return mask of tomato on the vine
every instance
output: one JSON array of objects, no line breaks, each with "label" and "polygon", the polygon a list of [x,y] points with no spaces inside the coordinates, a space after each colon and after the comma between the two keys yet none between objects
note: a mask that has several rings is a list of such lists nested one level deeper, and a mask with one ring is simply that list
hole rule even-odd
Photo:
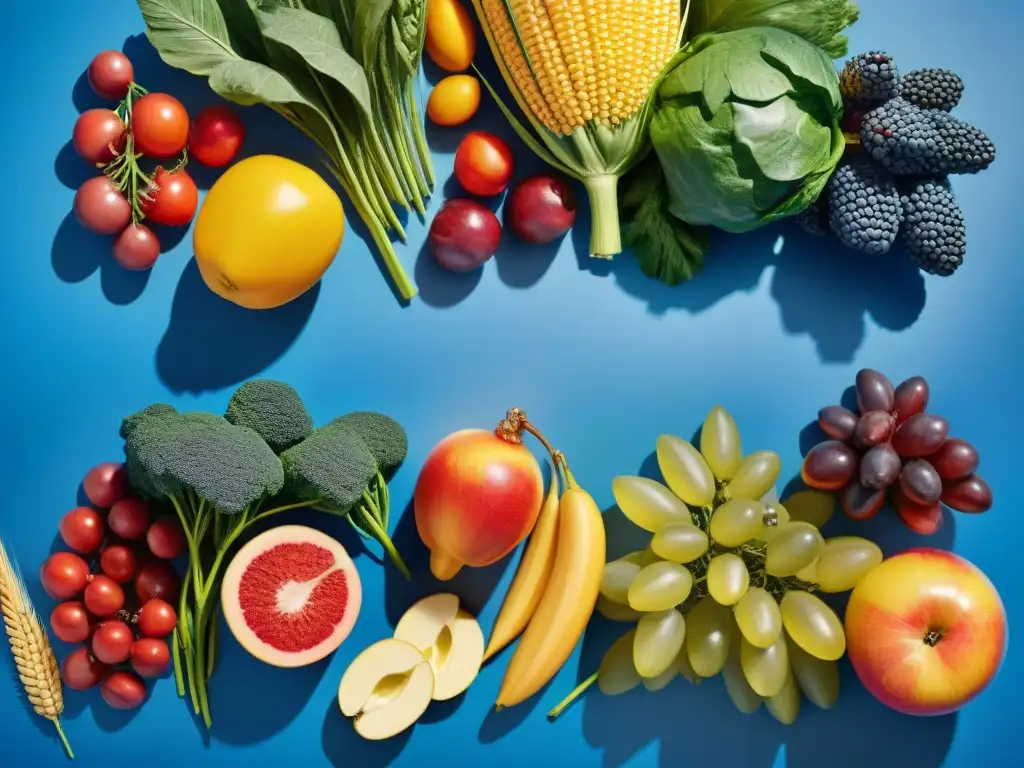
[{"label": "tomato on the vine", "polygon": [[146,270],[154,265],[160,254],[160,243],[154,232],[143,224],[129,224],[116,239],[113,246],[113,255],[116,262],[126,269],[134,271]]},{"label": "tomato on the vine", "polygon": [[105,165],[124,150],[125,126],[118,114],[108,109],[98,108],[85,111],[78,118],[73,129],[72,142],[76,153],[88,162],[97,165]]},{"label": "tomato on the vine", "polygon": [[194,217],[198,204],[198,191],[195,183],[183,168],[169,171],[159,167],[154,176],[152,185],[142,200],[141,207],[146,218],[152,223],[174,226],[187,225]]},{"label": "tomato on the vine", "polygon": [[122,99],[127,93],[134,76],[132,64],[124,54],[118,51],[109,50],[98,53],[91,62],[87,71],[87,78],[94,91],[101,97],[116,100]]},{"label": "tomato on the vine", "polygon": [[86,646],[80,646],[70,653],[64,660],[61,666],[61,678],[67,687],[74,690],[85,690],[94,686],[100,682],[109,671],[109,666],[98,660]]},{"label": "tomato on the vine", "polygon": [[136,149],[144,155],[158,159],[170,158],[179,154],[186,146],[189,130],[189,116],[181,102],[168,94],[158,93],[148,93],[132,105],[130,127],[134,138]]},{"label": "tomato on the vine", "polygon": [[131,630],[127,624],[120,620],[109,620],[100,624],[93,634],[91,645],[93,655],[101,662],[112,665],[122,663],[129,658],[132,645],[135,639]]},{"label": "tomato on the vine", "polygon": [[86,229],[97,234],[111,235],[119,232],[127,226],[131,219],[132,211],[131,206],[115,183],[105,176],[97,176],[86,181],[80,186],[74,197],[73,208],[76,218]]},{"label": "tomato on the vine", "polygon": [[195,118],[190,127],[188,142],[189,155],[205,166],[218,167],[226,165],[234,159],[240,148],[245,136],[244,126],[235,112],[227,105],[215,105],[203,109]]}]

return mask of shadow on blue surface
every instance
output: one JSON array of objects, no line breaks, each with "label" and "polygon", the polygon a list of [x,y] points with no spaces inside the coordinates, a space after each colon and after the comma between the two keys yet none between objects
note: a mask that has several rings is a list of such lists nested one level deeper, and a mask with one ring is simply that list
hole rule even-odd
[{"label": "shadow on blue surface", "polygon": [[59,279],[68,283],[78,283],[87,279],[99,270],[102,291],[107,300],[116,305],[127,305],[141,296],[149,280],[151,271],[129,271],[118,265],[112,255],[113,238],[94,234],[87,231],[77,222],[73,213],[69,212],[64,218],[56,231],[51,249],[51,262],[54,272]]}]

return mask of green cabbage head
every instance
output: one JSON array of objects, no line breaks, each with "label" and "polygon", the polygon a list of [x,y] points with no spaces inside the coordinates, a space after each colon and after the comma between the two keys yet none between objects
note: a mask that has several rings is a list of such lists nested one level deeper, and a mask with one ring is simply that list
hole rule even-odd
[{"label": "green cabbage head", "polygon": [[731,232],[746,232],[805,209],[818,196],[843,154],[842,101],[836,69],[825,51],[795,35],[777,28],[757,27],[700,36],[679,52],[666,68],[658,85],[650,136],[669,186],[669,211],[691,225],[709,225]]}]

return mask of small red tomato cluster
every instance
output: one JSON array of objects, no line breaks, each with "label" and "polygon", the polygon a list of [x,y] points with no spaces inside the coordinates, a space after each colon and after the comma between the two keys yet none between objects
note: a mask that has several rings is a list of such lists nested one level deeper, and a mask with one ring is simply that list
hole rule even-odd
[{"label": "small red tomato cluster", "polygon": [[177,625],[176,605],[180,591],[180,578],[169,561],[186,551],[186,539],[177,519],[152,519],[148,502],[131,494],[123,463],[103,463],[90,470],[83,480],[83,489],[92,506],[77,506],[62,518],[58,533],[71,552],[57,551],[44,562],[39,577],[46,593],[60,602],[49,615],[52,633],[63,642],[82,643],[61,662],[61,677],[69,689],[84,690],[100,684],[102,697],[112,708],[133,709],[145,700],[144,678],[161,676],[172,660],[167,640]]},{"label": "small red tomato cluster", "polygon": [[[93,59],[86,73],[90,84],[99,97],[120,101],[116,109],[96,108],[82,113],[76,122],[71,141],[76,152],[89,163],[101,169],[103,174],[83,182],[74,199],[74,214],[83,227],[100,235],[116,235],[112,252],[117,263],[130,270],[150,269],[160,254],[160,243],[154,231],[141,222],[170,226],[186,226],[192,221],[198,207],[198,189],[185,169],[189,157],[214,168],[228,164],[236,156],[244,137],[244,127],[235,113],[224,104],[205,108],[191,122],[187,110],[176,98],[164,93],[150,93],[134,81],[133,65],[123,53],[104,50]],[[175,160],[170,168],[159,166],[147,173],[139,163],[146,158],[158,161]]]},{"label": "small red tomato cluster", "polygon": [[[473,271],[491,258],[500,246],[502,228],[495,214],[487,207],[470,199],[457,198],[446,201],[432,222],[429,234],[429,247],[436,260],[447,269],[458,272]],[[575,220],[577,205],[575,195],[567,179],[557,175],[543,174],[524,179],[510,193],[505,206],[506,222],[520,239],[533,244],[545,244],[555,241],[570,230]],[[501,138],[487,132],[475,131],[466,135],[457,149],[454,162],[454,177],[468,193],[478,197],[496,197],[508,188],[514,165],[511,149]]]}]

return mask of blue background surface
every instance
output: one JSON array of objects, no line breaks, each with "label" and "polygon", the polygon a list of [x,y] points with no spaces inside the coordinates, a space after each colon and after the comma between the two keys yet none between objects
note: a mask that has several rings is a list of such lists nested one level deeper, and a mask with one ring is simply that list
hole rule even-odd
[{"label": "blue background surface", "polygon": [[[192,110],[214,100],[204,83],[164,67],[141,36],[142,22],[131,0],[53,1],[20,5],[2,50],[7,115],[0,125],[4,155],[0,355],[5,442],[0,534],[26,571],[33,597],[45,615],[53,604],[40,590],[36,570],[54,545],[58,518],[76,503],[77,484],[90,465],[121,456],[117,427],[122,416],[156,400],[220,411],[232,386],[259,373],[287,380],[301,390],[318,422],[357,408],[389,411],[408,428],[409,460],[392,485],[399,546],[420,575],[411,587],[355,540],[346,524],[307,514],[290,518],[323,526],[351,548],[364,581],[364,607],[354,634],[329,661],[300,670],[273,670],[245,655],[225,632],[225,655],[213,683],[214,728],[206,743],[167,678],[157,682],[145,707],[128,714],[105,707],[97,692],[68,692],[65,722],[80,764],[361,766],[514,764],[619,766],[724,765],[749,767],[1020,765],[1019,705],[1024,666],[1012,643],[1001,674],[985,693],[958,715],[918,720],[887,711],[861,688],[845,662],[841,702],[828,714],[806,704],[796,725],[784,728],[764,712],[746,717],[734,711],[719,680],[603,699],[595,690],[551,725],[543,714],[597,664],[613,634],[599,621],[552,684],[536,700],[497,716],[490,711],[508,653],[486,668],[464,698],[432,708],[415,730],[385,744],[361,743],[336,709],[335,691],[343,669],[360,649],[384,636],[415,597],[435,590],[407,506],[418,467],[435,442],[458,427],[490,427],[513,405],[521,406],[570,457],[578,479],[607,509],[612,476],[649,470],[654,440],[663,430],[689,436],[715,403],[732,411],[748,449],[773,448],[783,457],[783,482],[797,474],[816,409],[839,399],[861,366],[880,368],[895,381],[920,373],[932,383],[933,407],[978,448],[997,503],[988,515],[948,517],[939,535],[925,539],[907,532],[890,512],[861,527],[837,519],[828,532],[852,531],[877,538],[888,554],[919,543],[953,548],[985,570],[1002,594],[1013,631],[1024,618],[1015,543],[1024,537],[1019,443],[1023,261],[1020,257],[1020,89],[1018,49],[1024,8],[1004,0],[978,0],[969,7],[947,0],[864,0],[850,50],[888,49],[902,68],[951,67],[967,81],[967,94],[956,114],[988,130],[1000,152],[990,171],[954,183],[969,225],[968,263],[951,279],[925,278],[898,256],[869,260],[782,226],[742,237],[717,237],[707,269],[692,283],[672,290],[644,278],[627,254],[608,267],[586,260],[587,219],[558,249],[525,249],[509,241],[481,273],[461,278],[439,272],[421,252],[425,227],[413,220],[400,255],[419,285],[421,296],[408,308],[398,306],[355,224],[320,288],[281,310],[250,314],[208,293],[192,262],[188,232],[160,233],[173,247],[148,274],[128,274],[112,264],[109,239],[84,234],[69,213],[75,187],[91,174],[67,143],[76,115],[96,103],[80,73],[99,49],[124,47],[145,87],[173,92]],[[1,651],[0,722],[5,723],[4,765],[60,765],[63,759],[50,724],[29,714],[10,676],[10,655]],[[311,145],[271,113],[255,107],[243,113],[250,132],[245,153],[276,152],[314,163]],[[486,570],[462,573],[452,584],[489,628],[513,569],[508,560]],[[440,182],[430,212],[454,186],[446,182],[461,130],[430,130]],[[629,548],[617,511],[607,513],[612,549]],[[510,133],[490,106],[471,125]],[[517,143],[520,177],[538,167]],[[195,167],[195,176],[206,189],[217,174]]]}]

